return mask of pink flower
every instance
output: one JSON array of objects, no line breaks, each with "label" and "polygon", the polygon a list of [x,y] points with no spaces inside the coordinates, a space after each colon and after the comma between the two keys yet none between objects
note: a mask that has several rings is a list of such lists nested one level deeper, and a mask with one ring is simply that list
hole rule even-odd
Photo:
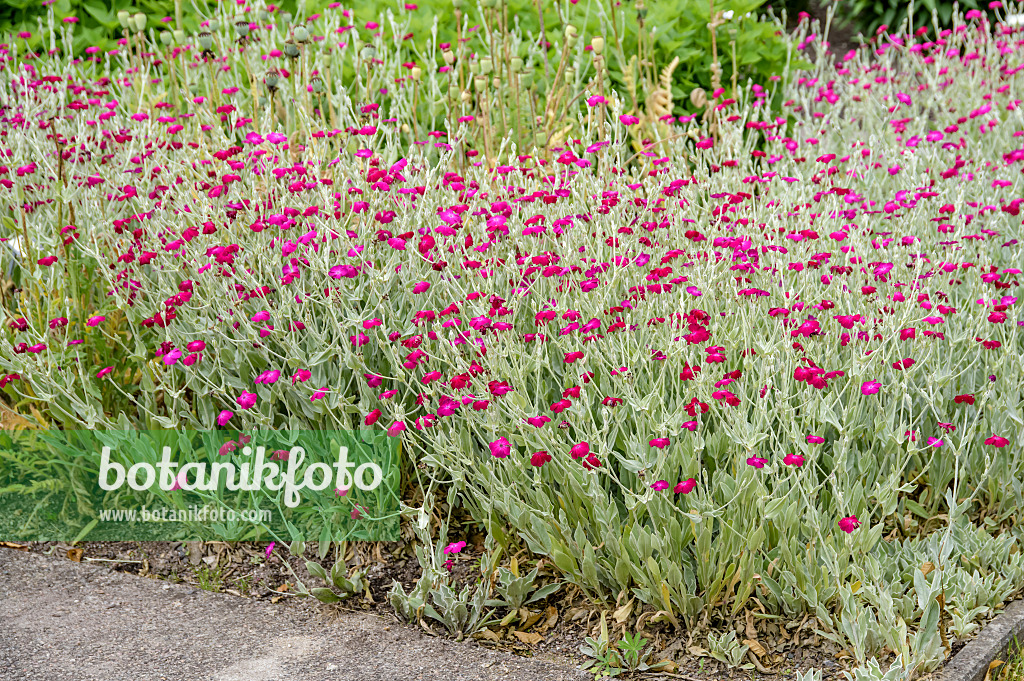
[{"label": "pink flower", "polygon": [[460,553],[467,545],[465,541],[460,541],[458,542],[454,542],[445,547],[443,553],[447,555],[456,554]]},{"label": "pink flower", "polygon": [[875,394],[879,392],[881,385],[879,382],[872,381],[868,381],[862,384],[861,390],[862,394],[867,395]]},{"label": "pink flower", "polygon": [[929,437],[927,441],[927,445],[935,447],[940,447],[944,444],[942,440],[934,437]]},{"label": "pink flower", "polygon": [[247,410],[254,406],[257,400],[257,394],[243,391],[236,401],[240,408],[244,410]]},{"label": "pink flower", "polygon": [[806,438],[807,442],[813,444],[820,444],[825,442],[825,439],[823,437],[814,435],[808,435]]},{"label": "pink flower", "polygon": [[103,316],[91,316],[86,322],[87,326],[94,327],[103,322],[106,318]]},{"label": "pink flower", "polygon": [[530,417],[524,420],[529,424],[538,428],[542,427],[546,423],[551,421],[550,417],[542,416],[533,416],[535,417]]},{"label": "pink flower", "polygon": [[565,353],[564,362],[568,364],[571,364],[578,360],[584,358],[584,353],[579,351],[573,352]]},{"label": "pink flower", "polygon": [[421,281],[414,285],[413,290],[413,294],[418,294],[422,293],[426,291],[430,288],[430,283],[426,281]]},{"label": "pink flower", "polygon": [[510,443],[503,437],[489,443],[490,453],[497,458],[504,458],[508,457],[511,451]]},{"label": "pink flower", "polygon": [[677,494],[681,493],[686,494],[690,493],[696,486],[696,481],[693,477],[688,479],[680,482],[675,486],[674,491]]},{"label": "pink flower", "polygon": [[747,459],[747,464],[758,469],[763,468],[767,462],[767,460],[763,458],[757,457],[751,457]]},{"label": "pink flower", "polygon": [[1009,443],[1009,439],[999,436],[994,435],[984,440],[984,444],[1000,448],[1007,446]]},{"label": "pink flower", "polygon": [[670,440],[667,438],[656,438],[649,441],[649,445],[656,448],[663,449],[670,445]]},{"label": "pink flower", "polygon": [[274,549],[276,542],[270,542],[265,551],[265,555],[268,560]]},{"label": "pink flower", "polygon": [[669,483],[664,480],[659,480],[650,485],[653,490],[658,491],[663,491],[669,487]]},{"label": "pink flower", "polygon": [[112,372],[113,368],[114,367],[108,366],[99,371],[96,376],[97,378],[101,378]]},{"label": "pink flower", "polygon": [[804,464],[805,460],[803,456],[796,454],[790,453],[785,456],[783,460],[783,464],[790,466],[800,467]]},{"label": "pink flower", "polygon": [[837,522],[841,530],[847,533],[852,533],[854,529],[858,528],[862,524],[858,520],[855,515],[842,518]]},{"label": "pink flower", "polygon": [[381,413],[380,409],[373,409],[365,418],[363,423],[367,426],[371,426],[375,424],[380,417]]},{"label": "pink flower", "polygon": [[293,385],[299,382],[304,382],[310,378],[311,378],[311,372],[303,369],[304,370],[298,370],[292,377]]},{"label": "pink flower", "polygon": [[682,427],[690,431],[694,433],[698,425],[696,421],[683,422]]},{"label": "pink flower", "polygon": [[326,387],[324,387],[314,392],[310,399],[311,402],[322,399],[326,396],[327,392]]},{"label": "pink flower", "polygon": [[388,436],[392,437],[396,437],[402,432],[406,430],[406,423],[399,421],[395,421],[388,427],[387,432]]},{"label": "pink flower", "polygon": [[635,116],[631,115],[624,114],[619,117],[620,121],[623,125],[633,125],[639,123],[639,118]]},{"label": "pink flower", "polygon": [[224,426],[234,415],[233,411],[226,410],[222,410],[218,415],[217,420],[217,424],[220,426]]},{"label": "pink flower", "polygon": [[696,147],[699,149],[708,149],[713,148],[714,144],[713,138],[705,138],[696,143]]}]

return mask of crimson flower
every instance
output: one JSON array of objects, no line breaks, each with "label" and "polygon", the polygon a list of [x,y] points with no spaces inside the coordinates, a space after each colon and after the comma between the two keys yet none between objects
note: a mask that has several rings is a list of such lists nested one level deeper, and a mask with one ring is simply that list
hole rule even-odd
[{"label": "crimson flower", "polygon": [[994,435],[984,440],[984,444],[993,446],[999,448],[1005,447],[1009,444],[1009,440],[1003,437]]},{"label": "crimson flower", "polygon": [[546,451],[542,450],[543,451],[538,451],[533,454],[530,459],[531,465],[538,468],[551,461],[552,457]]},{"label": "crimson flower", "polygon": [[751,457],[747,459],[747,464],[758,469],[763,468],[767,464],[767,460],[763,458],[757,457]]}]

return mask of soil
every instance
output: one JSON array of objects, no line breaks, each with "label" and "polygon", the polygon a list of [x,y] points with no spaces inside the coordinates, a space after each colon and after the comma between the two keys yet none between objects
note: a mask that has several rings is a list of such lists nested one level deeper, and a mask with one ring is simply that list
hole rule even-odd
[{"label": "soil", "polygon": [[[426,621],[417,626],[398,621],[387,595],[396,580],[409,592],[421,573],[410,543],[350,543],[345,560],[350,569],[364,569],[370,587],[365,595],[327,606],[293,595],[297,575],[307,588],[325,585],[306,571],[305,560],[313,560],[330,572],[334,555],[320,561],[311,545],[303,557],[290,556],[288,548],[277,545],[267,554],[267,544],[212,542],[85,542],[74,545],[49,542],[25,544],[24,549],[52,561],[104,567],[110,572],[162,580],[205,591],[221,592],[237,599],[263,603],[272,608],[295,608],[300,602],[324,618],[343,622],[354,615],[373,615],[400,630],[450,639],[442,625]],[[651,662],[670,660],[669,673],[659,678],[689,678],[693,680],[795,678],[796,673],[814,668],[822,670],[824,678],[840,677],[850,661],[833,644],[814,634],[814,618],[776,624],[750,618],[737,620],[738,640],[754,638],[763,649],[764,656],[749,654],[743,662],[748,669],[730,669],[707,654],[707,627],[678,635],[668,623],[651,623],[653,612],[634,607],[622,623],[616,621],[613,608],[605,611],[613,641],[627,629],[643,631],[654,651]],[[564,587],[543,602],[532,604],[523,618],[528,625],[492,626],[458,649],[488,649],[523,657],[544,657],[578,665],[587,659],[578,651],[586,636],[599,636],[602,609],[571,587]],[[452,578],[456,588],[478,576],[482,537],[470,535],[467,547],[453,561]],[[541,561],[538,584],[550,582],[553,571]]]}]

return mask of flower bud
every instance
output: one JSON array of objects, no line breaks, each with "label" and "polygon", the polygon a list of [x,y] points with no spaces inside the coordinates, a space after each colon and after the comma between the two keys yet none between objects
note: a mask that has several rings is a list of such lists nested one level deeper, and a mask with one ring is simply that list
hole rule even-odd
[{"label": "flower bud", "polygon": [[578,37],[578,30],[574,25],[570,24],[566,26],[564,33],[566,39],[574,39]]},{"label": "flower bud", "polygon": [[422,74],[422,69],[419,67],[413,67],[410,73],[412,80],[416,81],[420,81]]},{"label": "flower bud", "polygon": [[449,66],[453,65],[455,60],[455,54],[450,50],[445,50],[442,55],[445,62]]},{"label": "flower bud", "polygon": [[591,45],[593,52],[597,55],[602,54],[605,46],[605,41],[603,37],[599,36],[594,36],[591,41]]},{"label": "flower bud", "polygon": [[404,123],[403,123],[400,128],[401,132],[404,134],[408,134],[411,130],[408,124]]}]

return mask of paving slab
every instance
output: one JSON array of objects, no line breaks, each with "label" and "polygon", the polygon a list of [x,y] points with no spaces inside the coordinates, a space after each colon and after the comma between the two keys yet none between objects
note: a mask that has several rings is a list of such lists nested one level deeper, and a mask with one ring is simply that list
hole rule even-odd
[{"label": "paving slab", "polygon": [[580,681],[593,678],[565,660],[528,658],[426,635],[418,629],[362,612],[343,612],[329,619],[313,603],[273,604],[115,572],[107,564],[71,562],[65,559],[0,548],[0,681],[350,681],[498,681]]}]

